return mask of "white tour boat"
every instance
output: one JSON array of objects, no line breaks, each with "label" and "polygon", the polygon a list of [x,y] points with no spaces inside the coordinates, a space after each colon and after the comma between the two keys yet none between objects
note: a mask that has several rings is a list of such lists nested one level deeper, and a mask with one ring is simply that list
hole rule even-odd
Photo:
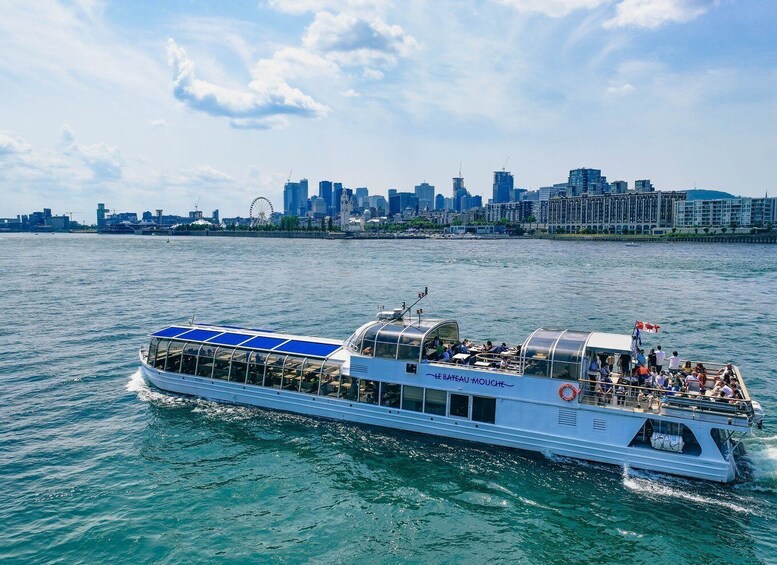
[{"label": "white tour boat", "polygon": [[[143,377],[161,390],[211,399],[522,449],[721,482],[735,480],[741,440],[760,424],[764,413],[750,397],[738,367],[706,363],[710,376],[726,370],[726,380],[737,385],[740,398],[724,398],[708,386],[688,391],[638,385],[631,376],[633,336],[598,332],[537,329],[519,347],[473,348],[462,351],[457,321],[425,319],[404,307],[379,313],[377,320],[365,324],[344,342],[261,330],[195,324],[170,326],[152,334],[148,348],[139,351]],[[609,381],[590,369],[592,361],[613,367]],[[458,352],[449,359],[440,358],[439,350],[452,347]]]}]

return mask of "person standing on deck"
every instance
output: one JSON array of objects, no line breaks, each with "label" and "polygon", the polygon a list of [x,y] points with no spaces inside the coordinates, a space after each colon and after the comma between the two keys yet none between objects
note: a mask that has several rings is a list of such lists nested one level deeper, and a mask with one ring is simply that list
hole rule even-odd
[{"label": "person standing on deck", "polygon": [[662,349],[661,345],[658,345],[655,353],[656,357],[655,364],[657,372],[660,373],[662,370],[666,357],[665,353]]},{"label": "person standing on deck", "polygon": [[680,368],[681,360],[677,352],[676,349],[668,359],[670,372],[677,372]]}]

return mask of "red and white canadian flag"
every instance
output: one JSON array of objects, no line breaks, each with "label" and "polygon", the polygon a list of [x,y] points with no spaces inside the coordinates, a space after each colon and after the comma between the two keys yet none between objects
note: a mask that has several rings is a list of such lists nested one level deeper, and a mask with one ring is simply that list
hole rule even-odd
[{"label": "red and white canadian flag", "polygon": [[660,325],[648,323],[637,321],[635,327],[637,329],[644,332],[649,333],[659,333]]}]

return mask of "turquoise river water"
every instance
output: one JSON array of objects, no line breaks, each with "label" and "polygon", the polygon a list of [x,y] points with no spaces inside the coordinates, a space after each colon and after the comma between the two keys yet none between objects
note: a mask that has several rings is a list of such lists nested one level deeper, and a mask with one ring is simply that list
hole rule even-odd
[{"label": "turquoise river water", "polygon": [[[777,399],[774,362],[777,321],[777,246],[658,243],[630,247],[622,243],[482,240],[336,241],[26,234],[0,236],[0,563],[402,562],[435,563],[777,563]],[[457,317],[465,337],[519,343],[538,326],[629,333],[636,319],[662,324],[661,337],[646,341],[697,359],[738,362],[752,394],[768,411],[764,429],[747,441],[746,478],[727,486],[541,455],[180,397],[150,389],[139,379],[137,353],[151,331],[197,316],[197,321],[272,328],[302,334],[343,338],[374,316],[377,306],[394,307],[428,285],[430,293],[424,312],[435,317]]]}]

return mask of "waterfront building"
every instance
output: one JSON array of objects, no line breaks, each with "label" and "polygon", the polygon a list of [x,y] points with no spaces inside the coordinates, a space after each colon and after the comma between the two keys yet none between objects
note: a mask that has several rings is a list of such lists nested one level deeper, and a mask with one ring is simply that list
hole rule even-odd
[{"label": "waterfront building", "polygon": [[444,195],[440,193],[436,195],[435,200],[435,204],[434,209],[436,210],[440,210],[445,209],[445,199]]},{"label": "waterfront building", "polygon": [[709,227],[714,228],[763,227],[777,223],[777,198],[752,198],[743,197],[726,199],[680,201],[675,204],[675,228],[688,228]]},{"label": "waterfront building", "polygon": [[640,180],[635,180],[635,192],[654,192],[654,187],[649,179],[644,179]]},{"label": "waterfront building", "polygon": [[518,201],[499,203],[488,203],[486,206],[486,219],[488,222],[495,223],[505,220],[511,223],[525,223],[534,213],[534,209],[539,201],[522,200]]},{"label": "waterfront building", "polygon": [[660,233],[674,226],[675,202],[686,200],[686,192],[664,192],[656,191],[639,193],[591,195],[572,197],[563,197],[551,198],[548,202],[548,231],[552,233],[573,233],[583,229],[589,229],[611,233],[622,233],[627,230],[636,233]]},{"label": "waterfront building", "polygon": [[492,200],[493,203],[497,203],[508,202],[512,200],[514,185],[514,178],[511,173],[503,169],[503,170],[494,172]]},{"label": "waterfront building", "polygon": [[433,210],[435,206],[435,187],[426,182],[420,184],[415,186],[415,195],[418,200],[418,211],[427,210]]},{"label": "waterfront building", "polygon": [[304,178],[297,182],[288,181],[285,185],[283,194],[284,200],[284,215],[295,216],[305,216],[307,212],[308,190],[308,180]]},{"label": "waterfront building", "polygon": [[617,180],[610,183],[610,192],[614,194],[625,194],[628,190],[628,185],[627,181]]},{"label": "waterfront building", "polygon": [[97,208],[97,228],[99,232],[105,228],[105,220],[107,211],[104,203],[98,203]]},{"label": "waterfront building", "polygon": [[609,186],[607,182],[606,177],[601,174],[601,170],[595,169],[579,168],[581,169],[570,170],[567,186],[567,196],[580,196],[584,194],[599,195],[609,192]]}]

